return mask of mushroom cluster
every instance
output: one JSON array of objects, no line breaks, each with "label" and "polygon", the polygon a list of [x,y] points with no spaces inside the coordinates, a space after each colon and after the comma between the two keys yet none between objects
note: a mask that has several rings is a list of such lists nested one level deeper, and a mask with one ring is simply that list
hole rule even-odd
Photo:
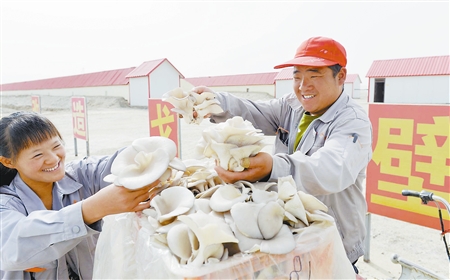
[{"label": "mushroom cluster", "polygon": [[199,159],[206,157],[215,159],[220,166],[225,169],[237,172],[245,170],[241,163],[241,160],[255,155],[266,145],[263,142],[264,136],[259,129],[255,129],[251,122],[248,121],[239,116],[236,116],[225,121],[209,127],[203,130],[201,139],[199,141],[196,146],[195,155]]},{"label": "mushroom cluster", "polygon": [[[205,117],[210,114],[215,114],[223,112],[222,108],[219,106],[219,102],[216,98],[214,93],[210,92],[205,92],[201,94],[198,94],[192,91],[186,92],[181,88],[176,88],[162,95],[162,100],[170,103],[174,106],[173,111],[183,116],[183,119],[189,124],[195,123],[196,124],[200,124]],[[194,112],[197,114],[194,117]]]},{"label": "mushroom cluster", "polygon": [[[328,212],[327,207],[315,197],[298,190],[292,176],[280,177],[277,182],[255,182],[239,181],[233,184],[224,183],[214,169],[215,160],[223,161],[222,157],[199,160],[194,159],[182,161],[176,157],[176,147],[173,141],[164,137],[148,137],[135,140],[116,157],[111,168],[112,174],[105,177],[106,181],[132,189],[138,189],[160,179],[160,190],[150,202],[150,208],[143,211],[139,218],[140,226],[148,230],[152,243],[168,249],[178,261],[180,265],[190,265],[197,268],[205,264],[219,262],[239,253],[248,253],[261,252],[271,254],[285,254],[291,252],[296,246],[295,236],[312,223],[330,223],[319,211]],[[230,138],[236,147],[257,146],[260,139],[259,132],[240,118],[233,118],[226,124],[205,134],[210,143],[224,143]],[[239,158],[227,157],[227,166],[230,166],[230,158],[239,163]],[[247,141],[247,137],[254,140]]]},{"label": "mushroom cluster", "polygon": [[[285,254],[291,252],[296,246],[295,235],[313,223],[330,222],[321,215],[317,215],[316,211],[328,211],[327,207],[313,196],[297,190],[295,183],[291,176],[280,178],[277,183],[269,183],[240,181],[233,184],[227,184],[214,179],[214,172],[211,167],[210,180],[198,179],[203,182],[204,192],[197,189],[191,189],[187,186],[193,183],[188,167],[182,176],[176,180],[177,184],[169,186],[151,200],[150,208],[143,211],[140,221],[142,226],[150,231],[152,242],[170,250],[181,265],[189,265],[198,267],[204,264],[220,262],[238,253],[245,253],[262,252],[272,254]],[[207,173],[208,168],[200,169]]]}]

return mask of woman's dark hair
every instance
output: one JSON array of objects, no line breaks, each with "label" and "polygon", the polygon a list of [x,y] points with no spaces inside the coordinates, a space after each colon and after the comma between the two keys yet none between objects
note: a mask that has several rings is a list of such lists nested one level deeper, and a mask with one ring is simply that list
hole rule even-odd
[{"label": "woman's dark hair", "polygon": [[[28,112],[23,111],[19,112],[16,112],[0,119],[0,156],[11,159],[14,162],[21,151],[33,145],[38,144],[51,138],[57,136],[62,140],[62,138],[59,132],[52,122],[42,115],[34,112]],[[0,186],[9,185],[17,173],[17,170],[8,168],[0,163]]]}]

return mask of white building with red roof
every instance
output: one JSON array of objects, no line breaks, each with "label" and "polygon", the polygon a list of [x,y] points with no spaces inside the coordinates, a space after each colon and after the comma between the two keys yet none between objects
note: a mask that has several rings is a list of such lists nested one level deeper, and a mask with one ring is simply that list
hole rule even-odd
[{"label": "white building with red roof", "polygon": [[129,91],[130,89],[129,102],[130,106],[148,106],[148,98],[155,98],[160,99],[163,94],[180,86],[180,80],[185,77],[166,59],[159,59],[157,60],[148,61],[143,63],[125,76],[129,79]]},{"label": "white building with red roof", "polygon": [[140,66],[114,70],[61,77],[30,81],[5,84],[0,85],[2,94],[21,95],[36,95],[40,96],[44,95],[63,96],[107,96],[122,97],[129,102],[130,106],[148,106],[148,98],[160,98],[166,92],[180,86],[180,79],[185,78],[166,58],[143,62]]},{"label": "white building with red roof", "polygon": [[420,104],[450,104],[450,56],[446,56],[438,56],[401,59],[377,60],[373,62],[366,76],[369,78],[369,102],[381,102],[393,104],[397,103]]}]

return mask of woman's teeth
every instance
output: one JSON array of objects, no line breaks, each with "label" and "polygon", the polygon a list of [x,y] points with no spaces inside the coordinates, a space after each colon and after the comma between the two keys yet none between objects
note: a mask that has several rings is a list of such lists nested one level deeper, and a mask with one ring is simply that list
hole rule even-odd
[{"label": "woman's teeth", "polygon": [[310,99],[314,97],[316,95],[303,95],[303,98],[306,99]]},{"label": "woman's teeth", "polygon": [[50,172],[56,170],[59,166],[59,161],[58,163],[55,167],[46,169],[43,169],[44,172]]}]

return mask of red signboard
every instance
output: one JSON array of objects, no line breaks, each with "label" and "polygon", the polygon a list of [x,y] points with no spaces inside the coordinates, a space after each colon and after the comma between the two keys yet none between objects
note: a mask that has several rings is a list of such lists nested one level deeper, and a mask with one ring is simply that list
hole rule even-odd
[{"label": "red signboard", "polygon": [[85,97],[72,97],[71,100],[72,115],[73,123],[73,128],[74,138],[82,139],[83,140],[88,141],[88,128],[87,113],[86,102]]},{"label": "red signboard", "polygon": [[[450,201],[450,145],[449,141],[450,119],[450,105],[407,105],[375,103],[369,105],[369,116],[373,126],[373,156],[367,168],[366,197],[369,212],[441,230],[438,215],[438,211],[435,203],[422,204],[420,198],[402,196],[401,192],[405,189],[417,191],[425,190]],[[447,211],[442,211],[445,224],[445,228],[449,228],[450,219]]]},{"label": "red signboard", "polygon": [[179,128],[178,115],[170,110],[174,108],[172,104],[165,102],[160,99],[156,99],[150,98],[148,102],[149,120],[150,136],[161,136],[166,137],[174,141],[177,146],[178,151],[178,155],[180,154],[179,135]]},{"label": "red signboard", "polygon": [[41,112],[41,109],[40,96],[31,96],[32,110],[33,111],[39,113]]}]

